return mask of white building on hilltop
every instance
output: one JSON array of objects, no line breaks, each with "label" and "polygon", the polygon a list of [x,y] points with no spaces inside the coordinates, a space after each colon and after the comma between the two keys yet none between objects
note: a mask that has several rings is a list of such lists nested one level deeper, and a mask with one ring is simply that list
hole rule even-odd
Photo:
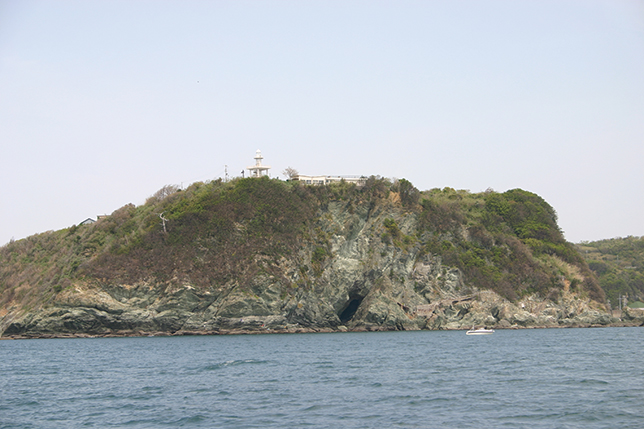
[{"label": "white building on hilltop", "polygon": [[324,185],[335,182],[339,182],[344,181],[350,183],[354,183],[358,186],[364,185],[367,179],[366,177],[362,176],[310,176],[297,174],[292,180],[296,180],[306,184],[317,185]]},{"label": "white building on hilltop", "polygon": [[247,169],[250,172],[249,177],[260,177],[264,175],[268,175],[268,171],[271,167],[270,166],[262,165],[262,160],[263,158],[260,150],[257,150],[254,158],[256,162],[255,166],[247,167]]}]

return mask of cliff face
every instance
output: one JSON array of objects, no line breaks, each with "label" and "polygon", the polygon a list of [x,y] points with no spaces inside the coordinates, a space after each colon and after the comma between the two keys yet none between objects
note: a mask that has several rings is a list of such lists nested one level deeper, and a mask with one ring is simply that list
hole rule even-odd
[{"label": "cliff face", "polygon": [[[247,216],[232,209],[234,222],[223,236],[225,221],[216,222],[216,232],[187,229],[194,217],[178,210],[195,195],[185,195],[159,205],[167,210],[169,232],[162,236],[160,226],[136,217],[146,210],[129,208],[129,215],[110,233],[118,235],[120,228],[138,222],[143,226],[136,238],[134,233],[85,253],[76,274],[65,277],[64,287],[55,284],[30,301],[20,302],[16,276],[4,275],[1,327],[5,336],[118,335],[369,330],[462,329],[477,325],[496,327],[567,326],[605,325],[616,322],[582,285],[589,283],[587,268],[566,261],[553,252],[539,254],[511,232],[495,233],[490,223],[476,223],[467,214],[436,228],[445,219],[432,216],[441,201],[422,200],[434,210],[423,210],[409,188],[382,183],[370,191],[346,187],[350,192],[320,196],[323,190],[307,190],[318,194],[301,198],[314,198],[315,204],[298,207],[293,213],[314,209],[302,220],[295,234],[285,226],[270,235],[251,233],[256,211]],[[479,195],[467,213],[483,212],[487,195]],[[489,287],[491,277],[504,287]],[[88,229],[79,241],[95,236]],[[243,243],[261,243],[244,251]],[[164,238],[156,245],[150,233]],[[274,216],[288,216],[287,210],[274,212]],[[506,261],[524,261],[506,268]],[[287,218],[282,221],[297,223],[299,218]],[[208,209],[220,214],[220,205]],[[173,238],[172,227],[182,235]],[[157,216],[149,206],[147,216]],[[199,222],[213,222],[203,216]]]}]

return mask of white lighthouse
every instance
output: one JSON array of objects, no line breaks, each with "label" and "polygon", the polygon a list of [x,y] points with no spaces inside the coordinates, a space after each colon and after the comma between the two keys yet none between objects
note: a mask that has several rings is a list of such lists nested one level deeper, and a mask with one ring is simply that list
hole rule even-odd
[{"label": "white lighthouse", "polygon": [[260,177],[264,175],[268,175],[268,171],[271,167],[270,166],[262,165],[262,160],[263,158],[260,150],[256,150],[256,156],[254,157],[255,161],[255,165],[247,168],[250,173],[249,177]]}]

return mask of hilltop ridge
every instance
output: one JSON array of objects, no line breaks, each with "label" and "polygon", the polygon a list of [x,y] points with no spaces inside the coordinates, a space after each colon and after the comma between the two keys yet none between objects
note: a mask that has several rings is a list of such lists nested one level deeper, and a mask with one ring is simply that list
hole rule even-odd
[{"label": "hilltop ridge", "polygon": [[606,312],[604,292],[578,250],[562,237],[554,209],[536,194],[518,189],[503,192],[473,193],[446,188],[421,192],[405,179],[393,182],[370,176],[363,186],[342,182],[317,187],[262,177],[193,184],[185,190],[165,186],[139,207],[129,204],[94,223],[29,237],[0,247],[0,334],[5,336],[118,335],[247,332],[288,332],[309,330],[458,329],[477,324],[504,327],[604,325],[619,322]]}]

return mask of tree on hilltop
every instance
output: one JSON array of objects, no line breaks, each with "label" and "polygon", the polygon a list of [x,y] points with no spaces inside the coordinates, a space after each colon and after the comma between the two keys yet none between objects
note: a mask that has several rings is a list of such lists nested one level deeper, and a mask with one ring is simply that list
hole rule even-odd
[{"label": "tree on hilltop", "polygon": [[282,173],[288,180],[292,180],[298,177],[299,176],[299,172],[295,169],[291,167],[287,167]]}]

